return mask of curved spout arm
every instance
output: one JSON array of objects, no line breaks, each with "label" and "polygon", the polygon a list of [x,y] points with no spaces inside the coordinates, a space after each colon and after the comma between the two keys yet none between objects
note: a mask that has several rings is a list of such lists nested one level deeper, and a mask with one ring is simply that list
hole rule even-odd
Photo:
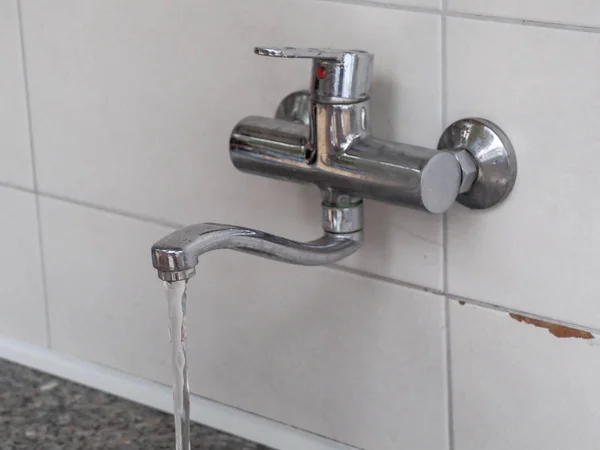
[{"label": "curved spout arm", "polygon": [[288,263],[311,266],[332,263],[352,254],[363,244],[363,230],[350,233],[325,233],[321,238],[305,243],[298,242],[252,229],[222,224],[204,223],[189,226],[176,231],[155,243],[152,248],[152,260],[160,278],[165,281],[174,281],[188,279],[194,275],[199,256],[209,251],[220,249],[233,249]]}]

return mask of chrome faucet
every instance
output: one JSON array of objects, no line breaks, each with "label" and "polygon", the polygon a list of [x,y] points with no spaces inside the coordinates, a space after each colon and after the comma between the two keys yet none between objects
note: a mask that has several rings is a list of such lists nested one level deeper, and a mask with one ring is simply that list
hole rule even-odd
[{"label": "chrome faucet", "polygon": [[256,55],[283,58],[308,58],[313,60],[310,91],[293,92],[280,103],[274,118],[251,116],[245,118],[236,125],[230,137],[230,154],[233,164],[242,171],[275,178],[315,184],[322,191],[323,224],[324,236],[305,244],[247,228],[210,223],[193,225],[174,232],[154,244],[152,251],[153,264],[162,280],[169,281],[183,280],[193,276],[200,254],[222,248],[234,249],[285,262],[303,265],[318,265],[332,263],[353,253],[361,246],[363,239],[363,219],[362,198],[368,198],[437,213],[445,212],[455,201],[474,209],[485,209],[500,203],[511,191],[516,179],[517,169],[514,151],[506,135],[495,125],[487,120],[472,118],[456,121],[445,130],[436,149],[380,140],[371,135],[370,94],[373,54],[360,50],[305,49],[256,47]]},{"label": "chrome faucet", "polygon": [[152,260],[160,278],[165,281],[177,281],[187,279],[194,275],[199,256],[211,250],[224,249],[232,249],[288,263],[311,266],[333,263],[353,253],[363,244],[363,214],[362,201],[328,189],[323,196],[323,221],[324,235],[318,239],[305,243],[294,241],[252,229],[222,224],[205,223],[188,226],[174,232],[155,243],[152,249]]}]

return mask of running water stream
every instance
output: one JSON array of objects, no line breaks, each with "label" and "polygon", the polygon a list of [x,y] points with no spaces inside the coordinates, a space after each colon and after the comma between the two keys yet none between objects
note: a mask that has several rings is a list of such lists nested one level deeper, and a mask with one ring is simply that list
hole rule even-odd
[{"label": "running water stream", "polygon": [[190,435],[190,416],[186,342],[187,337],[186,314],[187,290],[187,281],[164,282],[167,295],[170,324],[169,328],[171,344],[171,358],[173,374],[173,388],[174,414],[176,437],[176,450],[191,450]]}]

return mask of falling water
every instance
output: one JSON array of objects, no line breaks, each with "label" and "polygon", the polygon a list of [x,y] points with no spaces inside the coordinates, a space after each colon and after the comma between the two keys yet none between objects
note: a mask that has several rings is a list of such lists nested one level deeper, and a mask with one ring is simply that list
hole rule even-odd
[{"label": "falling water", "polygon": [[187,281],[179,281],[175,282],[164,282],[167,294],[170,323],[169,329],[171,344],[171,355],[173,375],[174,376],[173,385],[174,415],[176,435],[176,450],[191,450],[190,438],[189,405],[189,390],[187,368],[186,337],[187,333],[186,319]]}]

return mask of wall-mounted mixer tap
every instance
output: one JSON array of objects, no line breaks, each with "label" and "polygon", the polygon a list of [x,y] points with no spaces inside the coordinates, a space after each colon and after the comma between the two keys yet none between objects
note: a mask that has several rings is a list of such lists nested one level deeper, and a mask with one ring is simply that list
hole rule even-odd
[{"label": "wall-mounted mixer tap", "polygon": [[153,263],[161,279],[169,281],[187,279],[192,275],[200,254],[219,248],[235,249],[295,264],[316,265],[334,262],[356,251],[362,243],[362,198],[368,198],[437,213],[445,212],[455,201],[474,209],[484,209],[496,205],[507,197],[515,183],[517,170],[515,154],[508,138],[498,127],[486,120],[470,118],[457,121],[445,130],[436,149],[427,148],[377,139],[371,134],[370,94],[373,54],[358,50],[306,49],[256,47],[256,55],[283,58],[312,58],[310,90],[292,93],[282,101],[274,118],[251,116],[245,118],[236,125],[230,137],[230,154],[233,164],[242,171],[285,180],[312,183],[321,189],[322,197],[324,237],[308,243],[300,243],[246,228],[214,224],[198,224],[179,230],[157,242],[152,248]]}]

